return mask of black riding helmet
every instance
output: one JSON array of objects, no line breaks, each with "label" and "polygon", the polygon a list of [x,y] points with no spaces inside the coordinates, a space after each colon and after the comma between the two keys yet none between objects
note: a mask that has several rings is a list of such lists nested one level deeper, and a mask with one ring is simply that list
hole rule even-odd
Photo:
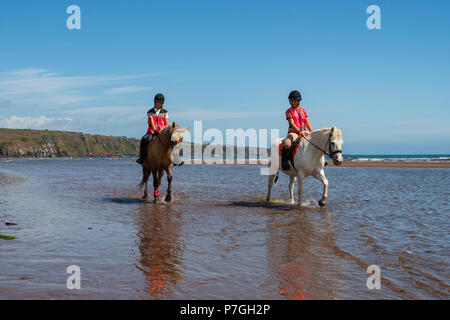
[{"label": "black riding helmet", "polygon": [[159,93],[155,95],[154,100],[155,102],[159,102],[164,103],[165,98],[163,94]]},{"label": "black riding helmet", "polygon": [[301,101],[302,99],[302,97],[299,91],[295,90],[291,91],[288,98],[289,98],[289,100]]}]

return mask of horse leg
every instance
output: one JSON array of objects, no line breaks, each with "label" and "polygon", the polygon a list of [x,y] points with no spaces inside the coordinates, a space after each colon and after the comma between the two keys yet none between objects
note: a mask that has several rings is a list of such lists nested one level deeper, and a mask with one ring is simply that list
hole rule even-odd
[{"label": "horse leg", "polygon": [[271,190],[273,185],[276,178],[276,174],[272,175],[269,175],[268,178],[268,191],[266,199],[266,204],[268,205],[270,203],[271,199]]},{"label": "horse leg", "polygon": [[289,188],[290,198],[290,204],[294,204],[295,202],[294,193],[294,189],[296,178],[295,176],[290,176]]},{"label": "horse leg", "polygon": [[144,186],[144,195],[142,199],[144,200],[147,199],[148,195],[148,181],[150,174],[150,170],[146,169],[148,168],[143,167],[143,177],[142,182]]},{"label": "horse leg", "polygon": [[154,174],[154,203],[155,203],[159,200],[160,196],[160,188],[162,177],[164,172],[161,168],[157,173],[155,171]]},{"label": "horse leg", "polygon": [[301,206],[302,202],[301,200],[302,200],[303,185],[303,181],[304,179],[303,175],[299,174],[297,175],[298,183],[298,196],[297,205],[300,206]]},{"label": "horse leg", "polygon": [[325,177],[324,170],[322,169],[319,173],[319,174],[314,177],[323,183],[323,192],[322,199],[318,201],[319,205],[322,207],[326,205],[326,203],[328,196],[328,181]]},{"label": "horse leg", "polygon": [[167,174],[167,178],[168,184],[167,194],[165,198],[166,203],[167,202],[171,202],[172,200],[171,190],[172,176],[172,168],[171,166],[166,170]]},{"label": "horse leg", "polygon": [[154,194],[154,200],[153,198],[154,203],[158,201],[159,199],[159,194],[157,194],[157,183],[158,179],[157,175],[158,175],[157,171],[152,171],[153,180]]}]

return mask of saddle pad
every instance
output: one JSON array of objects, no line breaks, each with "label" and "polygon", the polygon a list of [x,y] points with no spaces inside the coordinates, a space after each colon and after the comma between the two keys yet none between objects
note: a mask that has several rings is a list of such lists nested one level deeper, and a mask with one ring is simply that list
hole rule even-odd
[{"label": "saddle pad", "polygon": [[[292,159],[294,158],[300,144],[298,143],[295,144],[295,145],[290,148],[294,150],[288,152],[288,154],[292,153]],[[282,152],[284,147],[284,141],[280,143],[279,148],[279,156],[282,156]]]}]

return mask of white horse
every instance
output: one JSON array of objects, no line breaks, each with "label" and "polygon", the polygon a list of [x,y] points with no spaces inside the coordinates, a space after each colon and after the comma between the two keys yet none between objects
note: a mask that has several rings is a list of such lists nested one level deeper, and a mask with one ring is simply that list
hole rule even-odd
[{"label": "white horse", "polygon": [[289,160],[290,170],[284,172],[281,168],[281,158],[279,155],[279,144],[285,141],[282,139],[278,139],[271,145],[271,158],[269,165],[268,191],[266,200],[268,205],[271,199],[271,190],[278,177],[279,170],[281,170],[290,177],[289,189],[290,195],[290,203],[295,204],[294,191],[294,184],[296,179],[298,179],[298,198],[297,203],[300,207],[303,188],[303,180],[310,175],[314,177],[323,183],[323,193],[322,197],[319,201],[319,206],[325,206],[328,195],[328,181],[325,177],[324,169],[325,161],[324,155],[327,154],[332,158],[335,165],[340,165],[343,160],[342,153],[343,137],[342,133],[343,129],[340,130],[334,127],[321,129],[312,132],[300,141],[298,149],[293,159],[294,167]]}]

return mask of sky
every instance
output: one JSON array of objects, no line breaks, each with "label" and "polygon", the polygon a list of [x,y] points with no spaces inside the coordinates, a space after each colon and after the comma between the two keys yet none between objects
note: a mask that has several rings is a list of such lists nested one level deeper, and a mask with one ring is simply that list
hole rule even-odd
[{"label": "sky", "polygon": [[[285,136],[288,127],[284,112],[289,106],[287,95],[295,88],[303,94],[302,106],[307,110],[313,129],[334,126],[344,129],[344,154],[450,154],[450,1],[264,1],[173,1],[129,0],[41,1],[3,0],[0,4],[0,127],[60,130],[139,138],[147,131],[147,112],[153,105],[153,96],[160,91],[166,96],[166,107],[172,120],[192,130],[194,120],[203,120],[203,129],[217,128],[225,133],[225,129],[277,129]],[[81,10],[81,30],[69,30],[65,24],[70,15],[65,12],[69,5],[78,5]],[[366,10],[369,5],[379,5],[381,12],[381,30],[369,30],[366,25],[369,15]]]}]

